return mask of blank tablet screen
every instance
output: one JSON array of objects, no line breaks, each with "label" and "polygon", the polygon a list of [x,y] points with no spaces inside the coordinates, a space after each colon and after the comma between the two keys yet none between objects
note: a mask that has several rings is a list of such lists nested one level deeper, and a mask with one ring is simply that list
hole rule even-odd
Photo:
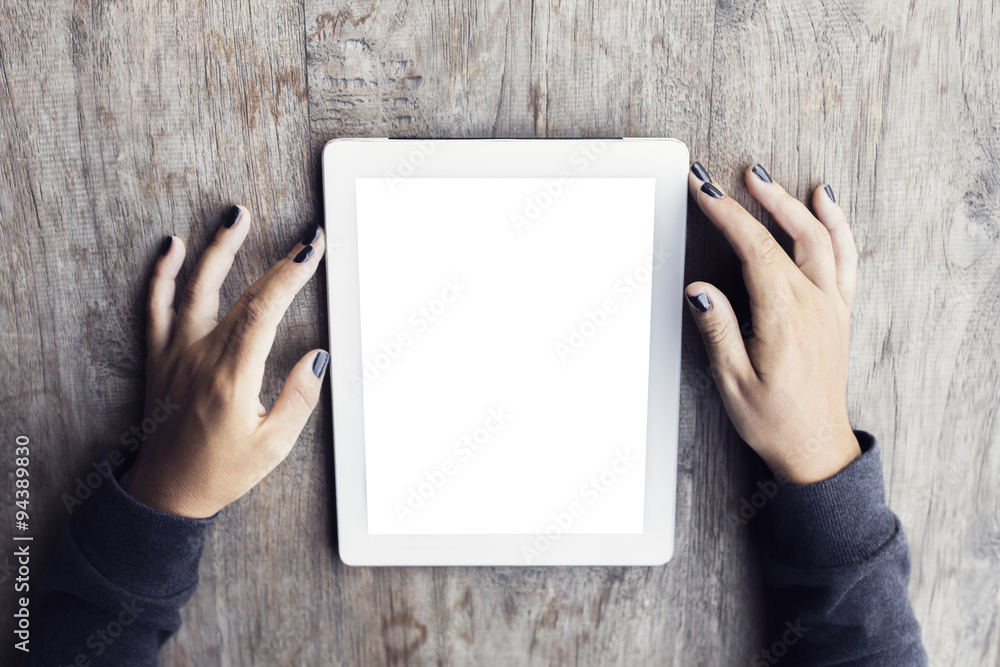
[{"label": "blank tablet screen", "polygon": [[356,182],[362,375],[351,380],[363,399],[368,533],[376,534],[534,534],[556,521],[565,534],[642,534],[643,528],[652,267],[660,260],[653,254],[654,178],[357,178]]}]

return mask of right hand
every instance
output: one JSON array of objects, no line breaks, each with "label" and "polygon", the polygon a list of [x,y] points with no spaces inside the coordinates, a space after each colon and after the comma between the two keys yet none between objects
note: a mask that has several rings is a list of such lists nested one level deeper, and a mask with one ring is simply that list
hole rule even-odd
[{"label": "right hand", "polygon": [[855,288],[858,253],[843,211],[823,185],[817,188],[811,197],[815,216],[760,168],[761,177],[751,168],[745,172],[746,187],[794,241],[794,262],[765,227],[715,185],[707,185],[693,170],[689,177],[690,192],[703,211],[722,232],[740,258],[750,301],[753,334],[744,340],[731,304],[721,290],[706,282],[693,282],[684,289],[702,337],[727,411],[741,437],[761,456],[781,482],[806,485],[832,476],[862,453],[847,416],[846,394],[850,315]]}]

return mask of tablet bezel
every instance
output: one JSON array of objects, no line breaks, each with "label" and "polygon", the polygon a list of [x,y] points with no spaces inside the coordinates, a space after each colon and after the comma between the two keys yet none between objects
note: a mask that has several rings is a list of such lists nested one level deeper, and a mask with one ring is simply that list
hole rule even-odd
[{"label": "tablet bezel", "polygon": [[[676,466],[678,441],[682,299],[689,155],[686,145],[674,138],[636,139],[337,139],[326,143],[322,153],[323,189],[327,244],[326,267],[331,362],[329,368],[333,417],[338,548],[343,563],[354,566],[605,565],[663,565],[673,556],[676,507]],[[368,177],[403,178],[493,177],[556,178],[562,175],[572,178],[655,178],[654,247],[669,260],[653,267],[644,519],[644,533],[637,535],[385,535],[368,533],[362,396],[351,383],[362,374],[355,179]],[[536,555],[528,559],[522,547],[533,549]]]}]

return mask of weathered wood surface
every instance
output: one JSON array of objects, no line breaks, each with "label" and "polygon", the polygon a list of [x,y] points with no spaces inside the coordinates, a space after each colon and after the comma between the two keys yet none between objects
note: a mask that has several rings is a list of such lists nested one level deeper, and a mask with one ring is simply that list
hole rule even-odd
[{"label": "weathered wood surface", "polygon": [[[144,288],[156,247],[165,233],[182,235],[196,252],[204,247],[229,202],[242,201],[258,221],[224,290],[228,304],[321,212],[318,155],[324,141],[339,136],[677,136],[737,198],[744,166],[759,160],[792,191],[804,197],[819,180],[829,180],[852,220],[861,252],[848,403],[855,424],[881,437],[890,505],[903,517],[913,554],[911,593],[933,665],[1000,665],[1000,419],[1000,279],[1000,74],[1000,8],[993,0],[887,2],[814,0],[802,3],[665,0],[661,2],[322,2],[318,0],[77,2],[0,0],[0,347],[3,452],[10,452],[17,433],[32,438],[35,548],[45,554],[66,513],[59,501],[100,452],[142,417]],[[707,378],[701,344],[688,322],[685,335],[676,559],[664,568],[346,568],[335,557],[332,511],[331,416],[325,400],[288,460],[252,493],[229,509],[208,536],[197,594],[183,612],[185,625],[160,654],[166,665],[745,664],[767,644],[759,564],[747,530],[726,520],[754,487],[755,460],[737,439]],[[279,332],[264,393],[271,399],[300,353],[326,340],[324,289],[314,280],[296,301]],[[734,285],[732,256],[700,215],[690,215],[687,275]],[[0,561],[12,551],[12,455],[0,456]],[[3,612],[0,663],[12,658],[10,613]],[[10,576],[0,592],[2,610],[13,608]]]}]

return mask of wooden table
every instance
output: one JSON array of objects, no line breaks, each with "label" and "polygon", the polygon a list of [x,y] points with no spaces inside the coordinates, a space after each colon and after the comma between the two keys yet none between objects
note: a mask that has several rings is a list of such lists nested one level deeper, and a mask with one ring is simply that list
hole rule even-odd
[{"label": "wooden table", "polygon": [[[666,0],[662,2],[320,2],[316,0],[74,2],[0,1],[0,276],[0,405],[5,452],[19,433],[32,438],[35,546],[43,554],[67,514],[60,500],[96,457],[141,419],[145,287],[162,236],[180,234],[197,255],[232,201],[253,211],[257,224],[235,264],[222,299],[227,306],[321,214],[319,153],[326,140],[349,136],[521,137],[676,136],[727,190],[746,203],[741,172],[756,160],[802,198],[822,179],[831,182],[855,229],[861,258],[850,371],[849,409],[854,423],[880,437],[889,503],[903,520],[913,555],[911,594],[933,665],[1000,665],[1000,434],[998,372],[1000,296],[1000,6],[990,0],[885,2],[815,0],[803,3]],[[329,395],[286,462],[249,495],[228,509],[207,538],[198,593],[184,611],[184,626],[160,653],[164,665],[606,665],[744,665],[767,644],[760,566],[749,530],[730,521],[760,474],[754,455],[738,440],[709,381],[701,341],[686,320],[676,556],[659,568],[347,568],[335,556]],[[297,299],[279,331],[263,392],[268,403],[299,354],[326,341],[325,292],[315,279]],[[700,214],[689,215],[687,276],[715,280],[738,296],[733,256]],[[13,455],[2,456],[1,558],[11,553]],[[2,584],[2,663],[11,658],[12,583]]]}]

